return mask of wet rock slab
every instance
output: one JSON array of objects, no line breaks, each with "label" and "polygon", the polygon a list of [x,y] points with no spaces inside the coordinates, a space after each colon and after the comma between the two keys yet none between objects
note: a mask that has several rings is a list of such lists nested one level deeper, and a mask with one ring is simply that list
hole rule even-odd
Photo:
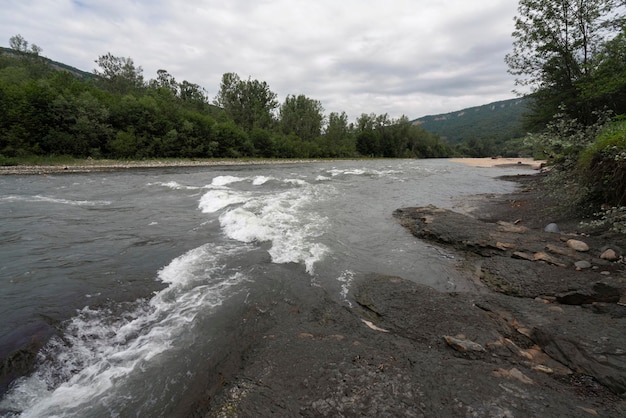
[{"label": "wet rock slab", "polygon": [[[623,396],[626,391],[626,337],[624,333],[626,308],[621,301],[626,291],[624,276],[624,265],[620,262],[607,263],[602,256],[606,250],[602,246],[602,241],[589,237],[575,237],[536,230],[504,222],[486,223],[466,215],[431,207],[398,209],[393,215],[417,237],[449,245],[464,251],[473,262],[479,280],[492,290],[519,298],[508,298],[500,302],[501,309],[512,312],[517,321],[525,322],[524,331],[542,351],[574,371],[591,376],[615,393]],[[596,268],[583,269],[579,267],[581,260]],[[536,301],[542,302],[547,309],[538,310]]]},{"label": "wet rock slab", "polygon": [[[626,416],[626,314],[623,264],[618,260],[611,262],[601,258],[601,242],[589,237],[550,233],[515,223],[483,221],[451,211],[430,207],[401,209],[393,215],[416,236],[457,250],[465,261],[459,267],[480,285],[475,292],[446,293],[394,276],[363,274],[354,281],[350,296],[351,306],[330,297],[320,288],[302,289],[302,284],[288,283],[275,297],[254,306],[240,332],[247,348],[236,350],[224,359],[236,357],[235,368],[230,360],[216,365],[207,379],[220,375],[221,382],[194,416],[408,416],[421,417],[440,416],[547,417]],[[583,241],[589,248],[579,252],[567,244],[572,239]],[[592,267],[581,269],[575,263],[586,260]]]},{"label": "wet rock slab", "polygon": [[[597,302],[618,302],[626,287],[624,279],[624,264],[620,262],[609,262],[602,258],[604,242],[592,237],[573,237],[567,234],[550,233],[507,222],[484,222],[467,215],[433,207],[396,209],[394,216],[417,237],[455,248],[463,252],[475,266],[482,283],[498,292],[521,297],[556,296],[572,292],[588,295],[577,304]],[[572,241],[585,243],[586,251],[578,251],[570,247]],[[591,267],[583,269],[576,265],[583,260]]]},{"label": "wet rock slab", "polygon": [[[398,277],[367,274],[354,285],[353,308],[348,308],[320,295],[322,303],[311,305],[291,299],[291,303],[275,302],[273,312],[281,318],[263,334],[260,342],[244,356],[242,368],[225,382],[225,389],[214,398],[205,416],[412,416],[419,417],[442,416],[539,416],[550,417],[573,416],[623,416],[626,410],[622,400],[584,372],[567,367],[568,360],[556,359],[544,351],[539,344],[545,338],[559,350],[565,343],[549,336],[567,322],[567,313],[554,311],[543,301],[525,300],[497,294],[443,293]],[[594,338],[606,337],[602,344],[606,355],[620,344],[615,335],[599,333]],[[570,327],[564,341],[575,341],[580,337],[575,327]],[[569,306],[565,309],[583,309]]]}]

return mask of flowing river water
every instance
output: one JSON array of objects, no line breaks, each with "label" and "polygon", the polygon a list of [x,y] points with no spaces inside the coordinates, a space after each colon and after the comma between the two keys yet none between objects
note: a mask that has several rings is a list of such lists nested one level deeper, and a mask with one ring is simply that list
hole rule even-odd
[{"label": "flowing river water", "polygon": [[[414,238],[391,218],[396,208],[431,204],[451,209],[468,195],[511,192],[515,186],[496,177],[524,172],[518,168],[476,168],[445,160],[375,160],[323,162],[292,164],[144,169],[102,173],[0,177],[0,360],[4,362],[5,383],[0,392],[0,417],[41,417],[159,416],[186,397],[191,383],[218,345],[237,343],[223,335],[235,334],[241,306],[252,303],[283,280],[299,281],[318,288],[349,307],[347,293],[354,275],[373,272],[396,275],[443,290],[463,290],[464,283],[455,271],[453,256]],[[24,377],[10,366],[18,352],[37,352],[35,370]]]}]

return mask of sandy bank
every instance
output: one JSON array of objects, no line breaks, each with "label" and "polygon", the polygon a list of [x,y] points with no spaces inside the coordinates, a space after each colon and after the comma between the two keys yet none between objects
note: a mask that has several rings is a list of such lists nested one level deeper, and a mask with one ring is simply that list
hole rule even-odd
[{"label": "sandy bank", "polygon": [[449,161],[461,163],[477,167],[494,167],[501,166],[510,167],[515,165],[519,165],[525,167],[530,167],[538,170],[545,161],[539,160],[535,160],[531,158],[453,158]]}]

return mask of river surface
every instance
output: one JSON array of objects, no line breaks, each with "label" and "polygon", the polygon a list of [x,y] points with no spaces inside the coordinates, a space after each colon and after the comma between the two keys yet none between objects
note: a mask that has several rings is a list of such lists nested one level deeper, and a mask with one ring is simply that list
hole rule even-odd
[{"label": "river surface", "polygon": [[184,399],[191,383],[228,333],[236,334],[240,307],[262,297],[281,281],[300,281],[325,290],[328,295],[349,307],[348,290],[354,276],[363,273],[394,274],[441,290],[463,290],[464,284],[455,270],[453,256],[413,237],[391,217],[396,208],[431,204],[452,209],[467,195],[511,192],[515,186],[496,177],[529,172],[518,168],[476,168],[444,160],[374,160],[250,166],[143,169],[104,173],[0,177],[0,362],[20,349],[38,352],[36,370],[28,376],[20,376],[0,391],[0,417],[106,417],[127,416],[158,417]]}]

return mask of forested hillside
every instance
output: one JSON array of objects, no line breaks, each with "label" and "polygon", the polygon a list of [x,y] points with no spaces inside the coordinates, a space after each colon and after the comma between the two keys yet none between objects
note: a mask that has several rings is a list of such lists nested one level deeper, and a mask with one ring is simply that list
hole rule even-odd
[{"label": "forested hillside", "polygon": [[[91,79],[96,76],[91,72],[87,72],[68,65],[63,63],[52,60],[46,57],[40,56],[37,52],[36,56],[42,61],[47,63],[54,69],[66,71],[74,75],[79,78],[87,79]],[[23,56],[24,52],[17,51],[14,49],[3,47],[0,46],[0,56],[7,56],[5,55],[16,57]],[[30,51],[31,57],[34,52]]]},{"label": "forested hillside", "polygon": [[516,98],[461,110],[444,114],[425,116],[412,121],[413,125],[418,125],[430,132],[441,136],[442,141],[457,150],[460,154],[479,157],[498,155],[515,156],[529,152],[519,139],[527,134],[523,128],[523,121],[524,115],[528,110],[529,98]]},{"label": "forested hillside", "polygon": [[325,115],[321,102],[302,95],[288,95],[281,104],[266,82],[241,78],[235,73],[224,73],[217,97],[210,99],[202,86],[185,80],[179,81],[165,70],[159,70],[154,79],[145,80],[141,66],[136,66],[132,59],[108,54],[98,57],[94,73],[87,73],[40,56],[41,47],[31,46],[19,35],[10,39],[11,49],[2,48],[0,55],[0,163],[11,164],[24,157],[36,155],[67,155],[75,157],[142,159],[168,157],[200,158],[247,157],[283,158],[366,157],[447,157],[452,151],[435,136],[418,126],[412,125],[406,117],[392,119],[387,115],[363,114],[352,124],[344,112]]}]

